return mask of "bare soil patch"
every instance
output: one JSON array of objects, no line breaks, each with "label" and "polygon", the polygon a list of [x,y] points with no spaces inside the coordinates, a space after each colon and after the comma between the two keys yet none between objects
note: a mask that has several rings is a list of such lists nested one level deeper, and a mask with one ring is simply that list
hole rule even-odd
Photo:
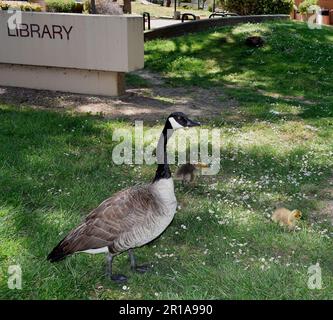
[{"label": "bare soil patch", "polygon": [[0,102],[18,106],[27,106],[38,109],[50,109],[60,111],[72,111],[82,113],[88,113],[96,115],[102,115],[108,118],[122,118],[146,120],[153,121],[171,113],[175,111],[182,111],[190,116],[205,117],[212,117],[220,114],[222,110],[226,108],[231,109],[238,107],[235,100],[227,100],[220,88],[214,88],[206,89],[195,87],[180,87],[174,88],[164,85],[163,79],[158,75],[150,73],[146,71],[143,71],[138,74],[151,83],[148,88],[127,88],[126,92],[123,96],[117,97],[111,97],[95,96],[38,90],[27,89],[8,87],[0,87]]},{"label": "bare soil patch", "polygon": [[321,208],[319,211],[315,212],[311,215],[311,219],[315,221],[326,219],[327,220],[333,225],[333,175],[328,181],[327,187],[322,190],[321,195],[324,198],[321,202]]}]

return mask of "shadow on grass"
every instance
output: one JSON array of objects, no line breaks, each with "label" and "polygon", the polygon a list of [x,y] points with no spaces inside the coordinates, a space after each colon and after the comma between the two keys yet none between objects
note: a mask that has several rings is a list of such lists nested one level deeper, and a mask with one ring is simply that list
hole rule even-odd
[{"label": "shadow on grass", "polygon": [[[48,112],[25,110],[8,110],[0,109],[0,141],[1,145],[0,158],[1,167],[0,204],[4,207],[17,208],[19,213],[13,216],[17,229],[17,234],[25,234],[32,238],[42,234],[48,239],[53,238],[54,246],[59,238],[59,222],[58,229],[53,225],[53,219],[67,220],[63,215],[67,211],[69,224],[64,226],[64,230],[72,228],[74,220],[77,224],[92,209],[113,193],[129,184],[135,174],[125,166],[116,166],[112,160],[112,148],[115,142],[112,141],[112,131],[110,127],[106,128],[107,124],[92,117],[74,116]],[[32,252],[39,246],[29,241]],[[44,247],[44,254],[51,249]]]}]

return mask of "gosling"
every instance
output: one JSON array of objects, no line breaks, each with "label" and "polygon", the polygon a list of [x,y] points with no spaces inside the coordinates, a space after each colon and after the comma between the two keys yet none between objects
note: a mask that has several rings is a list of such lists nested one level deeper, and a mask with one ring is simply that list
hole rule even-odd
[{"label": "gosling", "polygon": [[277,208],[279,209],[275,210],[271,217],[273,221],[277,223],[281,226],[289,227],[287,228],[290,230],[294,230],[297,222],[302,217],[302,213],[301,211],[296,209],[291,211],[289,209],[283,208]]},{"label": "gosling", "polygon": [[195,163],[193,164],[187,163],[178,168],[176,172],[175,179],[177,180],[181,180],[183,185],[186,184],[190,183],[194,183],[198,174],[199,174],[199,170],[203,168],[208,168],[208,165],[204,163]]}]

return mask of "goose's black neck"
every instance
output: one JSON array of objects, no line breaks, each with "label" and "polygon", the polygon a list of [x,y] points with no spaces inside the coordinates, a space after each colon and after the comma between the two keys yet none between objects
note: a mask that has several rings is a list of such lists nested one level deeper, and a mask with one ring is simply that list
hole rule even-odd
[{"label": "goose's black neck", "polygon": [[156,148],[157,160],[158,165],[153,183],[161,179],[167,179],[171,177],[171,173],[168,162],[167,153],[167,143],[173,132],[172,128],[169,121],[167,121],[164,127],[158,142],[157,149]]}]

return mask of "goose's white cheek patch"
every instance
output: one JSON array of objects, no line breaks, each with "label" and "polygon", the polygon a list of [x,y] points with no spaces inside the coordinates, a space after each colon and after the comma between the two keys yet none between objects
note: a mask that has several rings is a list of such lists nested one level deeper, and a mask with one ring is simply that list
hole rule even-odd
[{"label": "goose's white cheek patch", "polygon": [[171,118],[170,116],[169,121],[173,129],[179,129],[184,127],[178,123],[172,116]]}]

